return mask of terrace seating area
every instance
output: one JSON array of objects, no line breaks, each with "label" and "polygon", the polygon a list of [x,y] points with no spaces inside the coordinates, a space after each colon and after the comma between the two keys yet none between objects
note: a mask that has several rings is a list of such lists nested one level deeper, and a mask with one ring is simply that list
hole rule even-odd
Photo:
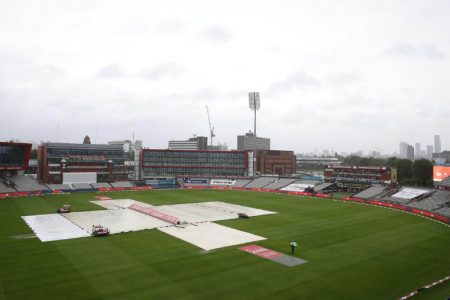
[{"label": "terrace seating area", "polygon": [[273,177],[260,177],[248,183],[245,187],[246,188],[264,188],[264,187],[278,179],[279,178]]},{"label": "terrace seating area", "polygon": [[324,192],[328,189],[334,185],[336,184],[334,183],[324,183],[326,182],[319,184],[313,187],[315,192]]},{"label": "terrace seating area", "polygon": [[111,188],[111,185],[109,183],[105,182],[100,182],[96,183],[93,183],[91,184],[92,188],[96,189],[101,188]]},{"label": "terrace seating area", "polygon": [[322,181],[314,180],[308,180],[300,179],[302,180],[297,180],[290,184],[280,189],[283,191],[300,192],[306,191],[304,190],[309,187],[315,188],[314,187],[317,185],[322,183]]},{"label": "terrace seating area", "polygon": [[135,186],[130,182],[126,181],[122,182],[115,182],[111,183],[111,186],[115,188],[127,188]]},{"label": "terrace seating area", "polygon": [[47,184],[47,187],[52,191],[58,190],[63,191],[68,191],[73,190],[73,189],[72,185],[68,184]]},{"label": "terrace seating area", "polygon": [[243,187],[245,186],[253,180],[250,179],[236,179],[236,181],[234,185],[232,186],[237,187]]},{"label": "terrace seating area", "polygon": [[382,186],[373,186],[356,194],[351,197],[357,198],[364,199],[372,199],[381,194],[385,191],[386,187]]},{"label": "terrace seating area", "polygon": [[380,197],[379,200],[389,202],[401,204],[405,205],[413,201],[417,201],[419,200],[428,198],[434,191],[432,190],[424,189],[420,189],[407,187],[403,187],[398,190],[393,190],[389,194],[391,195],[389,196]]},{"label": "terrace seating area", "polygon": [[443,215],[449,217],[450,217],[450,207],[444,207],[439,209],[438,209],[433,212],[440,214],[441,215]]},{"label": "terrace seating area", "polygon": [[279,178],[281,179],[277,179],[274,181],[265,186],[264,188],[268,189],[277,190],[290,184],[297,180],[296,179],[288,178]]},{"label": "terrace seating area", "polygon": [[432,211],[442,208],[448,204],[450,204],[450,194],[449,192],[441,191],[436,191],[429,197],[422,200],[416,201],[412,201],[412,202],[408,204],[408,206],[416,208],[423,210]]},{"label": "terrace seating area", "polygon": [[16,190],[12,187],[7,185],[0,181],[0,193],[9,193],[16,192]]},{"label": "terrace seating area", "polygon": [[36,181],[29,177],[25,176],[15,176],[10,178],[10,181],[14,182],[14,186],[17,191],[22,192],[31,192],[44,191],[49,189],[43,185],[40,184]]},{"label": "terrace seating area", "polygon": [[72,183],[73,188],[77,190],[91,190],[94,188],[88,183]]}]

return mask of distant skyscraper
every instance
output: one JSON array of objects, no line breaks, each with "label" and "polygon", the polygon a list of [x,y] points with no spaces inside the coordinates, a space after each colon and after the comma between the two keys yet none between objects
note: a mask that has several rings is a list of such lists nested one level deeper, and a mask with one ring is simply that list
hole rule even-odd
[{"label": "distant skyscraper", "polygon": [[434,152],[437,153],[441,153],[441,144],[440,135],[435,135],[434,138]]},{"label": "distant skyscraper", "polygon": [[173,140],[169,141],[169,144],[168,149],[171,150],[208,150],[207,147],[207,137],[199,136],[195,136],[187,140],[177,141]]},{"label": "distant skyscraper", "polygon": [[270,139],[268,138],[256,137],[256,147],[254,145],[255,141],[253,132],[249,132],[244,135],[237,136],[237,149],[240,150],[252,150],[256,148],[256,150],[270,150]]},{"label": "distant skyscraper", "polygon": [[421,144],[419,143],[415,143],[415,157],[420,157],[421,155]]},{"label": "distant skyscraper", "polygon": [[406,158],[409,160],[413,161],[414,159],[414,147],[410,145],[407,145],[407,153]]},{"label": "distant skyscraper", "polygon": [[430,159],[432,158],[433,149],[433,145],[427,145],[427,148],[426,157]]},{"label": "distant skyscraper", "polygon": [[406,158],[407,156],[407,150],[408,144],[405,142],[400,142],[400,149],[399,147],[400,153],[400,158]]}]

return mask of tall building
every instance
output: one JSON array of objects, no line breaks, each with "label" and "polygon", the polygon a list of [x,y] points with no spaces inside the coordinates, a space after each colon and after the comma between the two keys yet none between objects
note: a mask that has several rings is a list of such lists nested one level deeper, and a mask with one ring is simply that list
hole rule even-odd
[{"label": "tall building", "polygon": [[433,145],[427,145],[426,148],[426,157],[429,159],[433,158],[432,157],[433,149]]},{"label": "tall building", "polygon": [[437,153],[441,153],[441,144],[440,135],[435,135],[434,138],[434,152]]},{"label": "tall building", "polygon": [[208,150],[208,139],[207,137],[199,136],[195,136],[187,140],[177,141],[173,140],[169,141],[168,149],[171,150]]},{"label": "tall building", "polygon": [[412,145],[407,145],[407,149],[406,158],[409,160],[413,161],[415,157],[414,154],[414,147],[410,146]]},{"label": "tall building", "polygon": [[[243,150],[249,150],[251,151],[255,149],[254,144],[255,146],[255,138],[254,133],[250,131],[244,135],[237,136],[237,149],[242,151]],[[268,138],[264,138],[256,136],[256,150],[270,150],[270,139]]]},{"label": "tall building", "polygon": [[415,152],[415,157],[417,158],[421,156],[421,144],[419,143],[415,143],[415,149],[414,154]]},{"label": "tall building", "polygon": [[400,148],[399,146],[400,154],[400,158],[406,158],[407,156],[407,150],[408,144],[405,142],[400,142]]}]

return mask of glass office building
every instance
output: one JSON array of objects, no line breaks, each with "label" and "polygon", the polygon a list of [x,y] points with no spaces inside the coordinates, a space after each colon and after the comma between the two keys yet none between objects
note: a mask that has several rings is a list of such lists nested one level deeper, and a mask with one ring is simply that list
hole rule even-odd
[{"label": "glass office building", "polygon": [[158,177],[245,177],[248,173],[248,151],[205,151],[181,150],[143,149],[141,153],[141,165],[142,179],[146,179]]}]

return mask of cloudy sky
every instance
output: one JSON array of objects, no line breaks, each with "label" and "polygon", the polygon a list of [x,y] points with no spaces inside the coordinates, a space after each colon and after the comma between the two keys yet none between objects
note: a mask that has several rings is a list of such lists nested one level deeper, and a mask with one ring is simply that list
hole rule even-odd
[{"label": "cloudy sky", "polygon": [[145,147],[166,148],[169,139],[185,139],[193,135],[210,135],[205,105],[208,105],[216,134],[215,142],[227,143],[230,148],[236,148],[236,136],[253,128],[253,116],[248,107],[248,91],[261,92],[261,108],[258,114],[258,135],[272,139],[272,148],[307,152],[324,149],[349,152],[359,150],[379,150],[385,153],[397,151],[399,142],[433,144],[433,134],[440,134],[443,148],[450,148],[450,1],[444,0],[302,1],[298,0],[156,1],[74,1],[4,1],[0,11],[0,140],[18,139],[22,141],[56,141],[59,135],[59,142],[81,142],[86,134],[99,143],[132,137],[133,128],[137,139],[142,139]]}]

